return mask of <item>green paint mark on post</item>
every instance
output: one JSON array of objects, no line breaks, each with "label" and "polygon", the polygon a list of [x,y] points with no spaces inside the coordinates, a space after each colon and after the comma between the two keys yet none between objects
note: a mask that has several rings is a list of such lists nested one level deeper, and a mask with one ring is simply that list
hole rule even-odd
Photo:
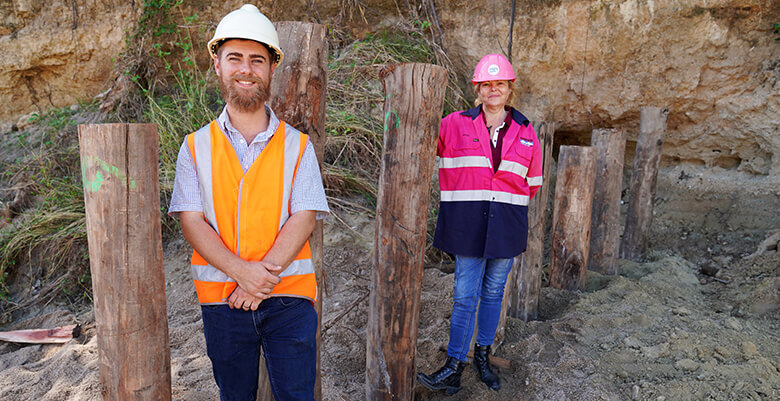
[{"label": "green paint mark on post", "polygon": [[96,178],[95,181],[90,182],[89,185],[89,190],[92,192],[96,192],[102,187],[103,183],[105,180],[103,176],[99,170],[96,174]]},{"label": "green paint mark on post", "polygon": [[[136,184],[134,180],[126,176],[119,168],[108,163],[96,157],[84,157],[82,161],[82,178],[85,190],[93,193],[98,191],[103,185],[106,177],[101,173],[104,172],[108,175],[113,176],[126,183],[130,189],[136,189]],[[87,177],[87,169],[92,166],[94,166],[102,170],[95,173],[95,178],[93,181]]]},{"label": "green paint mark on post", "polygon": [[398,115],[395,110],[391,110],[386,113],[384,120],[384,131],[388,131],[389,128],[388,121],[389,120],[393,118],[395,119],[395,127],[393,127],[397,129],[400,128],[400,119]]}]

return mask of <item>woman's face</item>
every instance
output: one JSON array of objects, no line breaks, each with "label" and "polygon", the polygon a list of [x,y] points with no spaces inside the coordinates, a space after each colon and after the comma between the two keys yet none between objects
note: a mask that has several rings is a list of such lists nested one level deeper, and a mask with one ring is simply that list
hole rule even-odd
[{"label": "woman's face", "polygon": [[483,104],[488,107],[503,107],[506,105],[510,92],[508,81],[504,80],[497,80],[495,81],[489,81],[478,83],[478,94]]}]

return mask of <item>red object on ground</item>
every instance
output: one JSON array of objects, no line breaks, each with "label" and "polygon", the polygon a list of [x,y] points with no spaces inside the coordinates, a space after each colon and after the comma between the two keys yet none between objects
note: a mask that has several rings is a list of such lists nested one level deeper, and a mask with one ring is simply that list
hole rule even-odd
[{"label": "red object on ground", "polygon": [[9,342],[22,343],[46,344],[61,343],[65,343],[69,341],[73,338],[79,336],[81,328],[80,325],[74,324],[51,329],[42,329],[20,330],[0,332],[0,340]]}]

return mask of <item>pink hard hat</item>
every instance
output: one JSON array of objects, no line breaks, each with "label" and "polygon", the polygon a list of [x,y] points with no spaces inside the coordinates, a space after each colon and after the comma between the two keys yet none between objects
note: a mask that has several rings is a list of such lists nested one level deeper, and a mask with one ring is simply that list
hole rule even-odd
[{"label": "pink hard hat", "polygon": [[516,77],[511,64],[502,54],[487,54],[478,63],[473,74],[472,83],[476,85],[476,83],[497,80],[502,80],[515,81]]}]

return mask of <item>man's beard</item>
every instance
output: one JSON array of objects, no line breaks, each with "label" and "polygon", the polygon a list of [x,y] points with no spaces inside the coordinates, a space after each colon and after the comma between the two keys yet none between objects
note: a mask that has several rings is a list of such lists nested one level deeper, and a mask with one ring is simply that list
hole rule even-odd
[{"label": "man's beard", "polygon": [[[222,94],[223,98],[227,103],[241,112],[254,112],[261,108],[270,96],[270,82],[266,82],[262,78],[251,75],[235,74],[230,77],[220,77],[219,82],[219,87]],[[256,87],[250,89],[238,88],[236,82],[237,80],[257,83]]]}]

